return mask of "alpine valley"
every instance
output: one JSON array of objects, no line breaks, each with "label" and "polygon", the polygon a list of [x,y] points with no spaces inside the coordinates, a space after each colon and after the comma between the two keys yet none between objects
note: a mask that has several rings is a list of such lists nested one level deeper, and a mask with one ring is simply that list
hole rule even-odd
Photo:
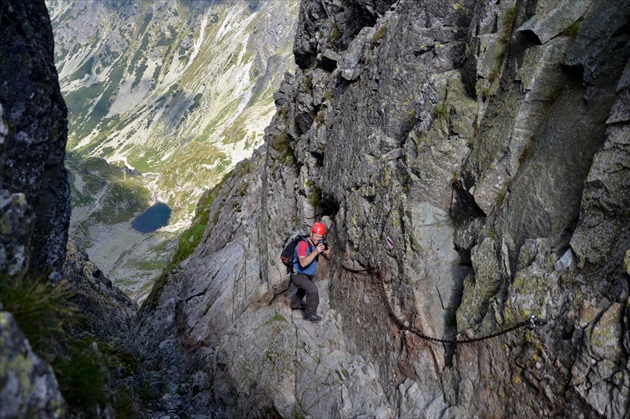
[{"label": "alpine valley", "polygon": [[[292,49],[299,1],[295,0],[261,1],[257,0],[203,1],[179,0],[157,1],[107,0],[100,1],[48,0],[47,4],[52,21],[55,39],[55,56],[62,92],[68,108],[68,139],[66,165],[70,172],[73,209],[69,235],[111,279],[135,299],[143,300],[153,281],[173,255],[180,235],[189,226],[202,193],[216,185],[237,162],[248,157],[263,140],[263,132],[274,112],[273,94],[278,88],[285,72],[294,69]],[[131,229],[131,221],[154,202],[165,202],[173,211],[168,226],[147,235]],[[191,227],[182,240],[198,241],[205,228],[199,225]]]}]

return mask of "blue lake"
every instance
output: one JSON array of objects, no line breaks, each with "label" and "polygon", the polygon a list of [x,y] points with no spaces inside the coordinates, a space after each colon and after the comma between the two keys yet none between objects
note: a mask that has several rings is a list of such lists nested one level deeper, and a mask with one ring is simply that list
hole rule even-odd
[{"label": "blue lake", "polygon": [[141,233],[149,233],[167,225],[172,211],[170,207],[164,203],[158,202],[146,210],[132,221],[132,228]]}]

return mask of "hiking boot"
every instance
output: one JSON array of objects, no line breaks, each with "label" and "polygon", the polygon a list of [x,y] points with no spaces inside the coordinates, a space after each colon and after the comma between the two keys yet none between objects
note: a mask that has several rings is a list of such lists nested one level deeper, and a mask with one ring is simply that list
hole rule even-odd
[{"label": "hiking boot", "polygon": [[315,314],[311,315],[306,315],[308,314],[304,313],[304,319],[314,323],[320,322],[322,319],[322,317]]}]

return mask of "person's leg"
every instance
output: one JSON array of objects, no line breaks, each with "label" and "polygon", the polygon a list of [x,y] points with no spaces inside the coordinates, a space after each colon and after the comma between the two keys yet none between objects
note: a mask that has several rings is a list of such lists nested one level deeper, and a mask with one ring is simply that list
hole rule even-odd
[{"label": "person's leg", "polygon": [[303,305],[302,300],[305,294],[305,290],[301,287],[300,287],[296,281],[296,277],[300,276],[308,280],[307,276],[300,274],[292,275],[291,278],[292,286],[297,288],[292,296],[290,305],[291,309],[295,310],[299,309]]},{"label": "person's leg", "polygon": [[[304,315],[308,317],[316,315],[319,302],[318,288],[307,276],[302,274],[297,274],[293,278],[294,283],[304,292],[306,297],[305,302]],[[293,300],[292,303],[293,306]]]}]

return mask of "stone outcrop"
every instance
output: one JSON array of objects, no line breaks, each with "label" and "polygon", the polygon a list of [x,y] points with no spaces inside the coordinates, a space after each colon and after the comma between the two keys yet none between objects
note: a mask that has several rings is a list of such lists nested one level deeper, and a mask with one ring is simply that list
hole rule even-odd
[{"label": "stone outcrop", "polygon": [[[36,276],[45,274],[56,280],[61,278],[61,269],[64,261],[70,214],[70,198],[66,170],[63,163],[66,140],[66,109],[60,91],[53,59],[53,43],[52,30],[44,2],[5,1],[0,6],[0,118],[0,281],[13,281],[27,273]],[[0,312],[0,417],[62,417],[64,402],[51,367],[33,352],[10,313]]]},{"label": "stone outcrop", "polygon": [[[208,209],[211,222],[200,245],[191,257],[169,273],[145,308],[130,344],[139,353],[152,353],[143,367],[152,380],[161,409],[186,415],[209,411],[224,416],[244,414],[319,417],[578,417],[626,418],[630,401],[627,334],[630,165],[628,114],[628,1],[434,1],[302,0],[294,52],[299,69],[284,82],[275,98],[278,111],[266,134],[266,146],[250,160],[251,170],[231,177]],[[287,279],[277,257],[289,232],[322,218],[334,227],[330,235],[335,257],[319,269],[323,322],[313,326],[287,307]],[[472,339],[497,333],[497,337],[474,344],[440,345],[422,338]],[[545,322],[501,335],[501,331],[526,321],[533,315]],[[382,292],[399,322],[393,321]]]},{"label": "stone outcrop", "polygon": [[[66,141],[67,112],[60,90],[53,57],[53,34],[47,10],[43,1],[3,1],[0,6],[0,289],[11,289],[13,284],[35,283],[38,277],[58,282],[64,277],[66,304],[80,314],[83,322],[68,324],[68,335],[94,338],[113,345],[124,340],[138,306],[113,285],[71,242],[66,253],[70,212],[70,193],[64,161]],[[0,292],[0,418],[47,418],[66,417],[69,411],[52,368],[47,362],[66,356],[67,336],[51,336],[44,353],[35,353],[20,328],[27,329],[22,321],[32,321],[52,303],[40,295],[29,298],[19,293],[16,301],[8,301]],[[18,307],[19,314],[7,312],[12,307]],[[32,331],[38,325],[27,324]]]},{"label": "stone outcrop", "polygon": [[75,309],[80,312],[82,321],[70,332],[77,333],[88,333],[99,341],[114,344],[120,344],[128,335],[138,310],[137,303],[132,300],[118,288],[113,286],[111,280],[107,278],[99,268],[91,261],[86,253],[77,248],[75,243],[70,240],[67,247],[67,255],[63,271],[64,277],[67,281],[69,300]]},{"label": "stone outcrop", "polygon": [[[26,270],[29,266],[59,279],[61,275],[61,267],[64,261],[70,214],[70,193],[65,166],[63,162],[67,137],[67,112],[59,87],[57,72],[54,63],[52,30],[45,4],[41,2],[23,2],[7,1],[0,6],[0,80],[0,105],[3,109],[0,113],[0,138],[2,145],[0,159],[0,186],[3,196],[2,240],[5,250],[0,257],[0,270],[12,274]],[[14,234],[19,234],[21,243],[16,243]]]},{"label": "stone outcrop", "polygon": [[50,366],[33,352],[29,344],[10,313],[0,311],[0,364],[2,368],[0,372],[0,418],[19,418],[23,417],[46,418],[59,418],[63,417],[65,402],[59,390],[56,378]]}]

